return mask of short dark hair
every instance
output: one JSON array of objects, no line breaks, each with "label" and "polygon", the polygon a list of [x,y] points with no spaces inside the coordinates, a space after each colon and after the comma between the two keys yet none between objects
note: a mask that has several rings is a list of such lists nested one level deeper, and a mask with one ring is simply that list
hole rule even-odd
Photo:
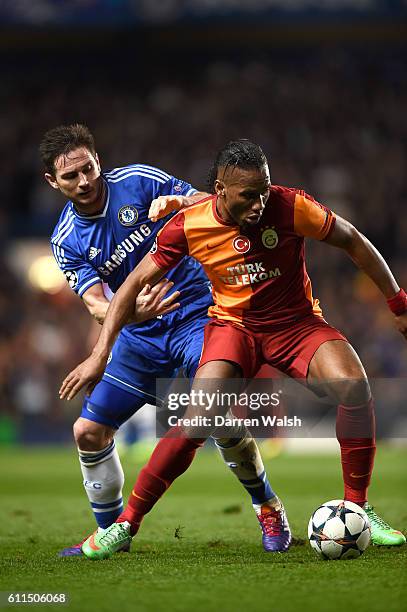
[{"label": "short dark hair", "polygon": [[259,145],[257,145],[246,139],[240,139],[235,141],[230,141],[223,149],[219,151],[211,168],[208,177],[208,187],[210,192],[214,193],[214,184],[218,174],[219,167],[224,167],[226,169],[231,166],[248,169],[251,168],[262,169],[267,163],[267,158]]},{"label": "short dark hair", "polygon": [[82,124],[77,123],[70,125],[61,125],[51,129],[46,132],[40,144],[39,149],[43,163],[46,169],[50,174],[55,175],[55,160],[61,155],[63,155],[79,147],[85,147],[95,156],[95,144],[93,136],[88,127]]}]

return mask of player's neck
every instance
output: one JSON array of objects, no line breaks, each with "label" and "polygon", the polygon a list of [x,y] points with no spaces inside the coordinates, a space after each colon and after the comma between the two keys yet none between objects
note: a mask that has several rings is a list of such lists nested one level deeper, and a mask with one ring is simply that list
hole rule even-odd
[{"label": "player's neck", "polygon": [[102,177],[100,177],[99,193],[97,199],[92,205],[88,206],[81,206],[80,203],[74,202],[73,203],[76,212],[81,216],[87,217],[96,215],[103,212],[105,206],[107,194],[106,184]]},{"label": "player's neck", "polygon": [[236,224],[235,220],[231,217],[227,210],[225,206],[223,206],[221,199],[217,197],[215,206],[216,208],[216,212],[219,217],[225,224],[230,225],[236,225]]}]

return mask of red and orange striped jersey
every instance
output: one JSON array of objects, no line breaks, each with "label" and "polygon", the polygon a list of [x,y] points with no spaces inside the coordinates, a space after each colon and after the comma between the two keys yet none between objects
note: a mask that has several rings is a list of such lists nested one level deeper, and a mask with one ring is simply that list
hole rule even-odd
[{"label": "red and orange striped jersey", "polygon": [[156,251],[150,255],[157,266],[166,271],[177,264],[184,255],[190,255],[200,262],[212,284],[214,304],[209,310],[210,316],[229,321],[256,331],[262,331],[300,319],[312,313],[322,316],[319,301],[312,296],[311,283],[305,267],[304,250],[304,237],[326,240],[335,225],[335,215],[327,208],[300,190],[273,185],[262,216],[257,225],[244,228],[224,221],[216,211],[216,196],[212,196],[182,210],[165,225],[157,237]]}]

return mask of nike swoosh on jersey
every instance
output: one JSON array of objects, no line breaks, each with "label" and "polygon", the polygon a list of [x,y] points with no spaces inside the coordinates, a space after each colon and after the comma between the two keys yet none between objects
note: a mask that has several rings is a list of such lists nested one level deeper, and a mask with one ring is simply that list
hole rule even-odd
[{"label": "nike swoosh on jersey", "polygon": [[206,246],[208,250],[211,250],[215,248],[224,245],[226,241],[224,238],[221,242],[213,243],[208,243]]}]

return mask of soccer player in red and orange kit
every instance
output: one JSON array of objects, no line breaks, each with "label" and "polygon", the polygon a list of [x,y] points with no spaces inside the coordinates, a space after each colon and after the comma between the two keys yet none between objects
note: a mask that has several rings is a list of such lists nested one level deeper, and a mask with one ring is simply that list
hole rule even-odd
[{"label": "soccer player in red and orange kit", "polygon": [[[349,223],[300,190],[271,185],[267,161],[260,147],[247,140],[230,142],[217,156],[212,175],[215,195],[181,211],[166,224],[159,234],[154,252],[147,255],[121,286],[112,302],[99,339],[91,356],[68,375],[61,387],[61,396],[71,398],[85,385],[92,385],[102,374],[114,338],[134,308],[135,297],[146,283],[154,284],[186,254],[196,258],[203,266],[213,286],[214,306],[208,311],[212,319],[207,325],[201,361],[192,389],[205,389],[205,380],[216,381],[216,389],[221,393],[227,379],[253,377],[265,362],[289,376],[301,379],[312,388],[316,386],[338,404],[336,434],[340,445],[345,499],[365,507],[371,522],[373,542],[377,544],[401,544],[405,542],[403,534],[390,528],[373,510],[367,501],[367,491],[372,473],[375,451],[375,431],[373,401],[364,369],[356,353],[343,335],[324,320],[318,301],[313,296],[304,258],[304,237],[310,237],[343,249],[375,283],[386,298],[400,332],[407,338],[407,297],[394,278],[386,263],[371,243]],[[158,444],[148,464],[141,472],[126,509],[119,519],[101,535],[89,538],[82,549],[91,559],[109,556],[137,531],[142,519],[177,476],[186,470],[185,460],[180,467],[173,451],[182,448],[192,461],[195,452],[203,443],[201,430],[185,427],[171,429]],[[184,417],[196,415],[196,408],[189,407]]]}]

